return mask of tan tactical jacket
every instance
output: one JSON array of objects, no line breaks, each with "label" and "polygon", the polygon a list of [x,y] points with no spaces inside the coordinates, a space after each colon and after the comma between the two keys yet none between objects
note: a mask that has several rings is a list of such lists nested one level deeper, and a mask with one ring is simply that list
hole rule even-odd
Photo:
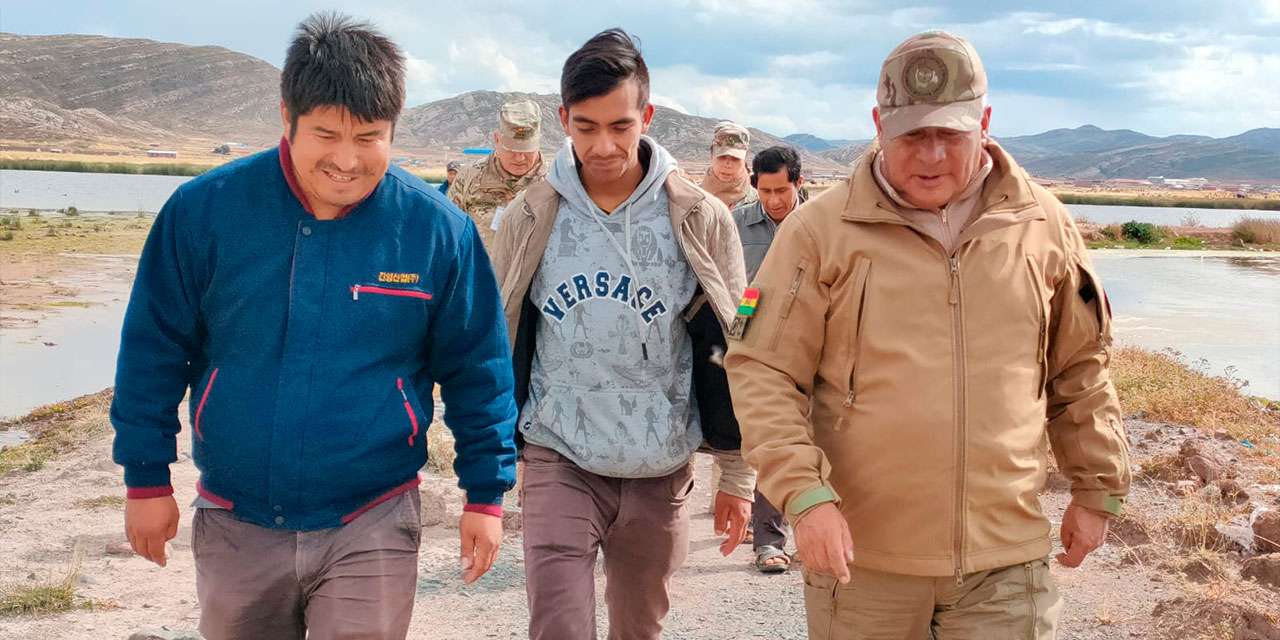
[{"label": "tan tactical jacket", "polygon": [[1082,240],[1065,206],[1029,178],[1002,149],[990,145],[994,166],[981,192],[978,209],[950,254],[907,220],[873,180],[869,154],[859,161],[849,179],[801,206],[781,228],[752,286],[759,289],[758,307],[741,341],[730,340],[727,366],[746,459],[759,471],[759,490],[792,519],[822,501],[836,500],[850,527],[857,566],[894,573],[925,576],[959,575],[1043,558],[1050,552],[1049,525],[1036,496],[1045,483],[1049,443],[1072,488],[1073,502],[1093,510],[1119,513],[1130,482],[1127,442],[1108,371],[1111,319],[1103,290],[1092,269]]}]

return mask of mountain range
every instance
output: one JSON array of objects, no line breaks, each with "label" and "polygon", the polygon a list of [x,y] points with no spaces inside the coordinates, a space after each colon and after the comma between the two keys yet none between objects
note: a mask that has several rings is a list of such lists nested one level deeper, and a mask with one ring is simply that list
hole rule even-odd
[{"label": "mountain range", "polygon": [[[28,36],[0,32],[0,147],[21,148],[32,145],[92,146],[110,142],[139,145],[197,140],[231,140],[256,145],[272,145],[280,134],[279,70],[265,61],[223,48],[87,35]],[[998,139],[1030,173],[1041,177],[1085,179],[1140,178],[1156,175],[1280,183],[1280,128],[1256,129],[1226,138],[1186,135],[1155,137],[1129,130],[1107,130],[1089,126]],[[553,151],[561,145],[558,95],[474,91],[405,109],[397,126],[396,147],[420,150],[490,146],[500,104],[519,97],[536,101],[543,110],[544,150]],[[650,134],[684,163],[705,164],[716,120],[658,106]],[[788,142],[799,149],[807,169],[830,173],[848,167],[869,141],[826,139],[804,133],[780,137],[751,128],[753,150]]]},{"label": "mountain range", "polygon": [[[1157,137],[1126,129],[1105,130],[1090,124],[1071,129],[1057,129],[1034,135],[994,138],[1029,172],[1039,177],[1095,180],[1110,179],[1142,179],[1154,176],[1173,178],[1200,177],[1223,180],[1280,182],[1280,128],[1258,128],[1231,137],[1217,138],[1193,135]],[[792,134],[786,140],[841,164],[847,164],[855,158],[870,141],[827,140],[807,134]]]}]

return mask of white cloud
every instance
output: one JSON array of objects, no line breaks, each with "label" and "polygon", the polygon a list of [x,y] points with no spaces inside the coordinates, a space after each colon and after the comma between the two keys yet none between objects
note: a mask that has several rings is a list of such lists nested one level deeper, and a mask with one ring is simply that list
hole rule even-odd
[{"label": "white cloud", "polygon": [[1134,80],[1134,84],[1152,93],[1151,119],[1162,123],[1170,132],[1193,131],[1217,136],[1238,133],[1245,127],[1280,125],[1280,94],[1274,80],[1280,77],[1280,53],[1255,53],[1237,50],[1225,44],[1189,47],[1183,59],[1168,67],[1153,69]]},{"label": "white cloud", "polygon": [[1051,20],[1045,21],[1031,20],[1022,33],[1060,36],[1076,31],[1101,37],[1167,43],[1176,42],[1184,38],[1184,35],[1169,33],[1145,33],[1112,23],[1104,21],[1079,18],[1072,18],[1063,20]]},{"label": "white cloud", "polygon": [[769,67],[774,71],[786,74],[797,73],[805,73],[842,64],[845,59],[833,52],[824,50],[800,54],[791,54],[775,56],[769,60]]},{"label": "white cloud", "polygon": [[820,85],[802,76],[788,75],[758,75],[727,78],[703,74],[690,64],[651,69],[651,82],[655,103],[671,106],[680,105],[682,111],[705,117],[730,119],[780,136],[801,132],[832,138],[869,138],[875,133],[869,110],[875,103],[875,88],[846,85]]}]

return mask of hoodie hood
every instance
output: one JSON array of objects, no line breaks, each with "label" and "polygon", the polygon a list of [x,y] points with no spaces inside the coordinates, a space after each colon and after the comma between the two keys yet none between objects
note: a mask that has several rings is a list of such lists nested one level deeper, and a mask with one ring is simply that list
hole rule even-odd
[{"label": "hoodie hood", "polygon": [[[648,168],[643,178],[631,195],[614,212],[618,212],[635,205],[645,208],[663,195],[662,188],[669,173],[677,170],[677,162],[671,154],[647,136],[641,136],[639,153],[642,159],[648,156]],[[593,202],[586,192],[579,175],[577,158],[570,138],[566,138],[565,145],[557,154],[546,179],[563,198],[570,201],[573,211],[588,212],[602,216],[609,216]]]}]

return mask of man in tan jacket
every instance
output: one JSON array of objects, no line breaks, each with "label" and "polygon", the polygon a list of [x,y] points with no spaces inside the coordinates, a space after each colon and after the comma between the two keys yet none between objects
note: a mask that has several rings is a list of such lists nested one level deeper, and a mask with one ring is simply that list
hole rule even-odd
[{"label": "man in tan jacket", "polygon": [[799,208],[781,228],[731,327],[727,366],[746,459],[759,470],[759,490],[792,521],[804,572],[810,638],[923,638],[931,629],[938,638],[1054,638],[1063,603],[1047,571],[1051,526],[1036,498],[1046,479],[1050,444],[1061,472],[1072,482],[1072,502],[1062,519],[1060,564],[1073,568],[1104,541],[1109,516],[1119,514],[1130,483],[1128,447],[1108,370],[1111,320],[1106,298],[1066,207],[1038,185],[987,135],[986,76],[971,44],[949,33],[925,32],[902,42],[883,64],[874,116],[880,140],[857,162],[849,179]]}]

